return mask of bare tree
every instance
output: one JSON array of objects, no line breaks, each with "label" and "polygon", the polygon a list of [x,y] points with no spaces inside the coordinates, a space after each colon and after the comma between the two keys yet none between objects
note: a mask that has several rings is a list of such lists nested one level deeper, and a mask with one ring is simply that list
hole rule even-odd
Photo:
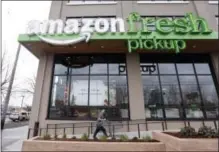
[{"label": "bare tree", "polygon": [[25,89],[22,90],[27,93],[34,94],[36,81],[36,77],[34,74],[31,78],[27,78],[26,81],[28,85],[29,86]]},{"label": "bare tree", "polygon": [[[2,98],[1,102],[3,103],[5,99],[5,96],[8,90],[8,87],[11,75],[12,69],[10,59],[11,59],[8,55],[8,53],[6,49],[5,49],[2,54],[1,59],[1,63],[0,61],[1,65],[1,92]],[[20,91],[19,85],[14,84],[12,88],[10,96],[11,96],[15,95],[13,94]]]},{"label": "bare tree", "polygon": [[11,74],[10,64],[7,60],[7,51],[4,51],[1,57],[1,91],[3,99],[6,93],[8,88],[8,84],[10,80],[10,72]]},{"label": "bare tree", "polygon": [[16,70],[17,64],[18,61],[21,48],[21,46],[19,43],[17,51],[15,58],[14,65],[13,63],[13,68],[11,73],[9,83],[8,81],[8,86],[6,96],[4,102],[4,106],[3,104],[4,108],[2,109],[3,111],[3,113],[1,119],[1,131],[4,127],[5,121],[6,112],[8,108],[8,103],[9,105],[10,98],[12,91],[14,79]]},{"label": "bare tree", "polygon": [[33,106],[27,105],[25,105],[24,109],[29,112],[31,111],[32,107]]}]

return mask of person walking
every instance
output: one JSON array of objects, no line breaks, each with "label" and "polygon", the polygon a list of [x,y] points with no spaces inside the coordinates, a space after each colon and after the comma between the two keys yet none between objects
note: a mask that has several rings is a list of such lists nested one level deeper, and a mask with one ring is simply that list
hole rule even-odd
[{"label": "person walking", "polygon": [[106,119],[104,115],[105,114],[105,110],[103,109],[100,113],[97,120],[96,129],[93,136],[94,139],[97,139],[96,136],[101,130],[103,132],[105,136],[109,137],[107,134],[106,130],[103,125],[103,123]]},{"label": "person walking", "polygon": [[106,121],[106,123],[109,129],[109,133],[111,137],[112,135],[111,126],[111,122],[109,120],[109,114],[110,116],[109,112],[109,108],[113,106],[107,101],[109,100],[105,99],[104,102],[104,106],[108,107],[107,108],[107,111],[104,110],[105,114],[104,112],[105,115],[104,116],[108,118]]}]

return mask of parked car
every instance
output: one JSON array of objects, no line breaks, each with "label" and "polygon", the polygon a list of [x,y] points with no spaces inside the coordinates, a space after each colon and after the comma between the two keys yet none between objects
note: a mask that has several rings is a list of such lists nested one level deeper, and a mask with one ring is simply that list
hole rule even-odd
[{"label": "parked car", "polygon": [[29,120],[29,116],[28,112],[21,111],[23,112],[15,112],[10,115],[9,118],[10,119],[13,121],[17,121],[15,120],[20,121]]}]

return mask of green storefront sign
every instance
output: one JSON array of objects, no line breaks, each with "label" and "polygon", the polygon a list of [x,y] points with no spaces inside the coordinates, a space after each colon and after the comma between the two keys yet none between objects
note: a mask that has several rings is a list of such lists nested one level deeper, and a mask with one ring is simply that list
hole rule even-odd
[{"label": "green storefront sign", "polygon": [[[128,47],[128,51],[132,52],[139,49],[147,51],[148,50],[165,50],[174,51],[177,53],[181,52],[182,50],[186,48],[186,40],[201,39],[217,39],[218,37],[217,32],[213,32],[209,27],[207,22],[204,18],[196,17],[191,13],[187,13],[183,18],[179,18],[172,20],[165,18],[160,18],[156,20],[150,17],[141,17],[140,14],[134,12],[130,14],[126,20],[128,26],[128,30],[125,29],[125,22],[123,19],[119,18],[112,19],[109,21],[103,18],[91,19],[86,19],[82,20],[84,26],[79,26],[78,20],[74,19],[68,20],[64,23],[62,20],[58,20],[54,21],[50,20],[46,22],[33,21],[29,23],[28,32],[25,34],[20,35],[18,41],[20,42],[43,41],[55,45],[72,45],[84,41],[88,42],[90,40],[127,40]],[[154,30],[151,30],[147,27],[152,24],[154,25]]]}]

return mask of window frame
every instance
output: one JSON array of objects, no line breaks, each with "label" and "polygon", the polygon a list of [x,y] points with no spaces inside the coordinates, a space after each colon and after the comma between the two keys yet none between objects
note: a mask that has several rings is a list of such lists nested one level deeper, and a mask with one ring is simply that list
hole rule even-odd
[{"label": "window frame", "polygon": [[[176,121],[185,120],[217,120],[219,116],[214,118],[208,118],[207,114],[206,113],[208,108],[212,108],[209,106],[205,106],[200,88],[200,84],[201,85],[199,81],[198,76],[211,76],[216,90],[217,97],[219,98],[219,91],[219,86],[216,85],[217,83],[216,75],[215,74],[213,64],[211,59],[208,54],[200,55],[191,55],[187,54],[179,55],[178,57],[174,57],[174,55],[170,56],[166,54],[160,55],[162,54],[156,54],[148,55],[146,62],[142,62],[141,55],[145,56],[144,55],[143,53],[139,53],[140,60],[140,64],[149,63],[161,64],[164,63],[171,63],[175,65],[176,74],[160,74],[158,65],[157,67],[158,73],[156,74],[141,74],[141,76],[147,75],[154,76],[158,76],[158,82],[160,86],[159,90],[162,90],[162,86],[161,79],[160,81],[161,76],[176,76],[178,81],[178,85],[180,93],[181,103],[178,105],[165,105],[163,100],[163,96],[161,94],[161,101],[163,105],[164,106],[158,106],[163,109],[163,118],[145,118],[145,119],[150,121],[173,120],[173,121],[178,120]],[[203,118],[187,118],[186,115],[186,110],[188,106],[187,104],[183,102],[182,90],[181,85],[179,80],[179,76],[191,76],[195,76],[195,77],[198,89],[198,91],[200,98],[200,106],[196,107],[201,109],[203,114]],[[179,74],[176,65],[178,63],[189,63],[193,64],[194,74]],[[181,118],[179,114],[179,118],[168,118],[167,119],[165,109],[167,108],[175,108],[180,109],[181,107],[183,113],[183,117]],[[198,63],[207,63],[209,66],[211,74],[197,74],[195,67],[196,66],[194,65]],[[218,98],[218,102],[216,107],[218,110],[219,104],[219,100]],[[144,108],[148,108],[144,103]],[[180,59],[182,60],[180,62],[179,58]],[[170,60],[173,59],[172,61]]]},{"label": "window frame", "polygon": [[[53,59],[52,76],[51,74],[50,91],[49,100],[47,109],[47,113],[46,120],[63,120],[86,121],[91,121],[96,120],[96,118],[94,119],[91,118],[91,112],[90,114],[91,109],[107,109],[107,107],[103,106],[91,106],[89,105],[90,91],[90,81],[92,76],[106,76],[107,78],[108,99],[108,103],[109,101],[109,77],[112,76],[126,76],[127,94],[127,99],[128,103],[127,104],[128,116],[127,118],[123,118],[117,119],[117,118],[110,120],[113,121],[130,120],[130,110],[129,91],[128,77],[127,68],[125,74],[110,74],[109,71],[109,65],[110,63],[108,61],[103,63],[107,64],[107,74],[91,74],[90,71],[90,65],[89,68],[89,73],[87,74],[73,74],[69,72],[71,72],[71,68],[68,67],[67,70],[67,74],[54,74],[55,70],[55,63],[56,57],[60,56],[58,55],[65,56],[65,54],[55,54]],[[72,118],[67,116],[63,117],[51,118],[50,115],[50,106],[52,101],[53,89],[53,85],[54,77],[57,76],[66,76],[66,83],[69,90],[68,99],[68,104],[70,100],[71,82],[72,76],[88,76],[88,105],[86,106],[75,106],[73,107],[84,108],[88,108],[89,116],[86,120],[78,118]],[[70,55],[81,56],[97,56],[102,55],[108,58],[108,56],[115,55],[123,55],[125,60],[124,63],[118,62],[114,62],[117,64],[123,64],[127,65],[127,61],[126,56],[125,54],[106,54],[108,55],[102,54],[94,54],[96,55],[90,54],[72,54]],[[67,105],[71,107],[73,106]],[[118,106],[115,107],[118,108]]]}]

